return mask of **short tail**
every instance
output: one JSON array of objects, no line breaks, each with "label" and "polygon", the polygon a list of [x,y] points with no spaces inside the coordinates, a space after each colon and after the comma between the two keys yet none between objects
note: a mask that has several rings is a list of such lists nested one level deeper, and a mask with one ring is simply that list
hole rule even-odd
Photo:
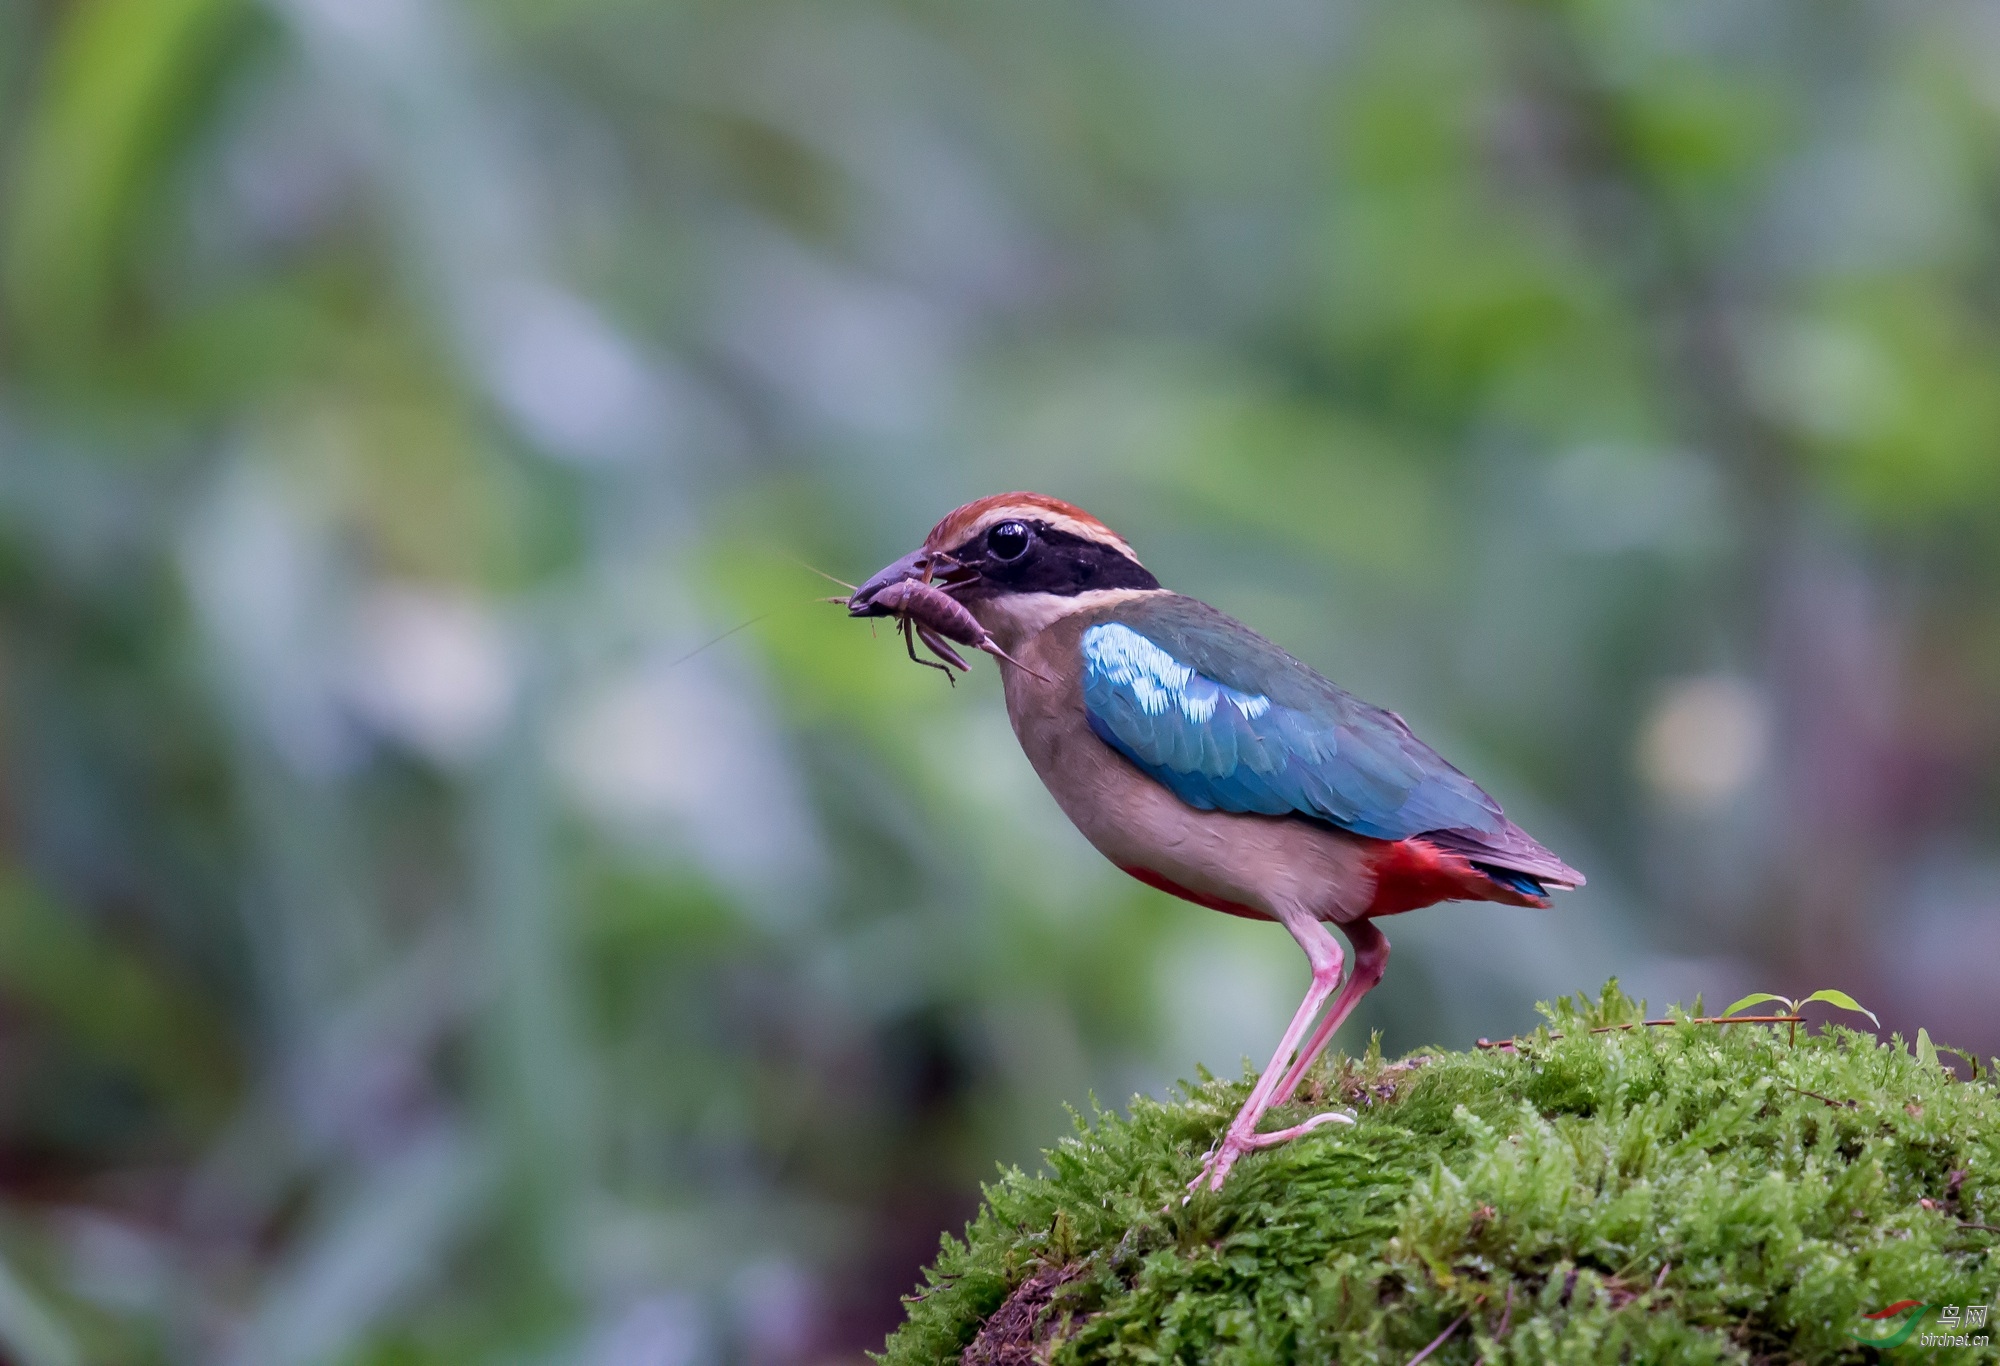
[{"label": "short tail", "polygon": [[1584,886],[1587,879],[1510,821],[1498,832],[1446,830],[1425,833],[1423,838],[1443,849],[1462,855],[1480,872],[1509,889],[1530,897],[1545,898],[1551,890],[1568,890]]},{"label": "short tail", "polygon": [[1477,860],[1470,860],[1472,867],[1499,884],[1525,896],[1546,900],[1549,888],[1538,878],[1526,873]]}]

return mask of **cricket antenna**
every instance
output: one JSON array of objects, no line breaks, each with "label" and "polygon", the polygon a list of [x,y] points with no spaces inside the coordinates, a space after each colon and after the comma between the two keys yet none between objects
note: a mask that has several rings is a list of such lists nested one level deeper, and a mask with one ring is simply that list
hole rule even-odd
[{"label": "cricket antenna", "polygon": [[852,593],[860,591],[858,586],[836,577],[823,571],[795,556],[786,556],[791,560],[812,573],[848,590]]},{"label": "cricket antenna", "polygon": [[766,612],[752,618],[716,636],[668,663],[665,667],[669,669],[674,668],[734,635],[766,619],[773,614]]}]

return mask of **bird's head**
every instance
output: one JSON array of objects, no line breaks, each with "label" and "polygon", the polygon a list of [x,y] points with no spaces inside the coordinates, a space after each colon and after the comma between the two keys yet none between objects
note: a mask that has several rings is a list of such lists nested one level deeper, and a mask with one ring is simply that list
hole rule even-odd
[{"label": "bird's head", "polygon": [[920,548],[885,567],[861,586],[849,603],[854,616],[888,615],[873,599],[887,586],[909,579],[925,579],[946,589],[1009,647],[1105,592],[1158,591],[1159,585],[1123,538],[1081,508],[1044,494],[1013,492],[988,496],[955,509],[934,526]]}]

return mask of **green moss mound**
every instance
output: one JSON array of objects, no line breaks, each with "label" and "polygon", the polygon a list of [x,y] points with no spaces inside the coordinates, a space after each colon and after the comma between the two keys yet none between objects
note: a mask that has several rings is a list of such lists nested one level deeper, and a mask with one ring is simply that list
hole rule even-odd
[{"label": "green moss mound", "polygon": [[[1991,1306],[2000,1276],[2000,1091],[1990,1079],[1958,1080],[1931,1057],[1842,1028],[1691,1024],[1590,1033],[1643,1015],[1612,983],[1599,1000],[1544,1007],[1549,1023],[1512,1053],[1428,1051],[1394,1063],[1372,1054],[1322,1065],[1304,1102],[1266,1124],[1293,1123],[1330,1104],[1351,1105],[1359,1120],[1242,1160],[1222,1193],[1182,1202],[1185,1187],[1249,1087],[1206,1079],[1175,1104],[1136,1100],[1128,1116],[1101,1115],[1048,1154],[1045,1174],[1004,1173],[962,1241],[949,1238],[880,1360],[893,1365],[1046,1361],[1406,1363],[1457,1323],[1427,1360],[1440,1363],[1868,1361],[1883,1355],[1853,1335],[1887,1337],[1899,1324],[1862,1317],[1899,1301]],[[1929,1356],[1917,1335],[1898,1354]],[[1920,1328],[1940,1330],[1935,1307]]]}]

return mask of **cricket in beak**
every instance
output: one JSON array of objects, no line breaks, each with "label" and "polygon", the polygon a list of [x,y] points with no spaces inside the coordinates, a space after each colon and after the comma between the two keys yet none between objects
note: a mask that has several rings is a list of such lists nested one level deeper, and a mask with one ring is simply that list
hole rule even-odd
[{"label": "cricket in beak", "polygon": [[[951,595],[950,589],[976,580],[978,572],[942,553],[922,548],[891,563],[854,590],[845,603],[852,617],[895,617],[912,661],[940,670],[955,683],[952,670],[969,671],[970,665],[953,647],[953,642],[981,650],[1041,678],[1040,674],[1010,657],[963,604]],[[937,659],[925,659],[916,653],[919,639]]]}]

